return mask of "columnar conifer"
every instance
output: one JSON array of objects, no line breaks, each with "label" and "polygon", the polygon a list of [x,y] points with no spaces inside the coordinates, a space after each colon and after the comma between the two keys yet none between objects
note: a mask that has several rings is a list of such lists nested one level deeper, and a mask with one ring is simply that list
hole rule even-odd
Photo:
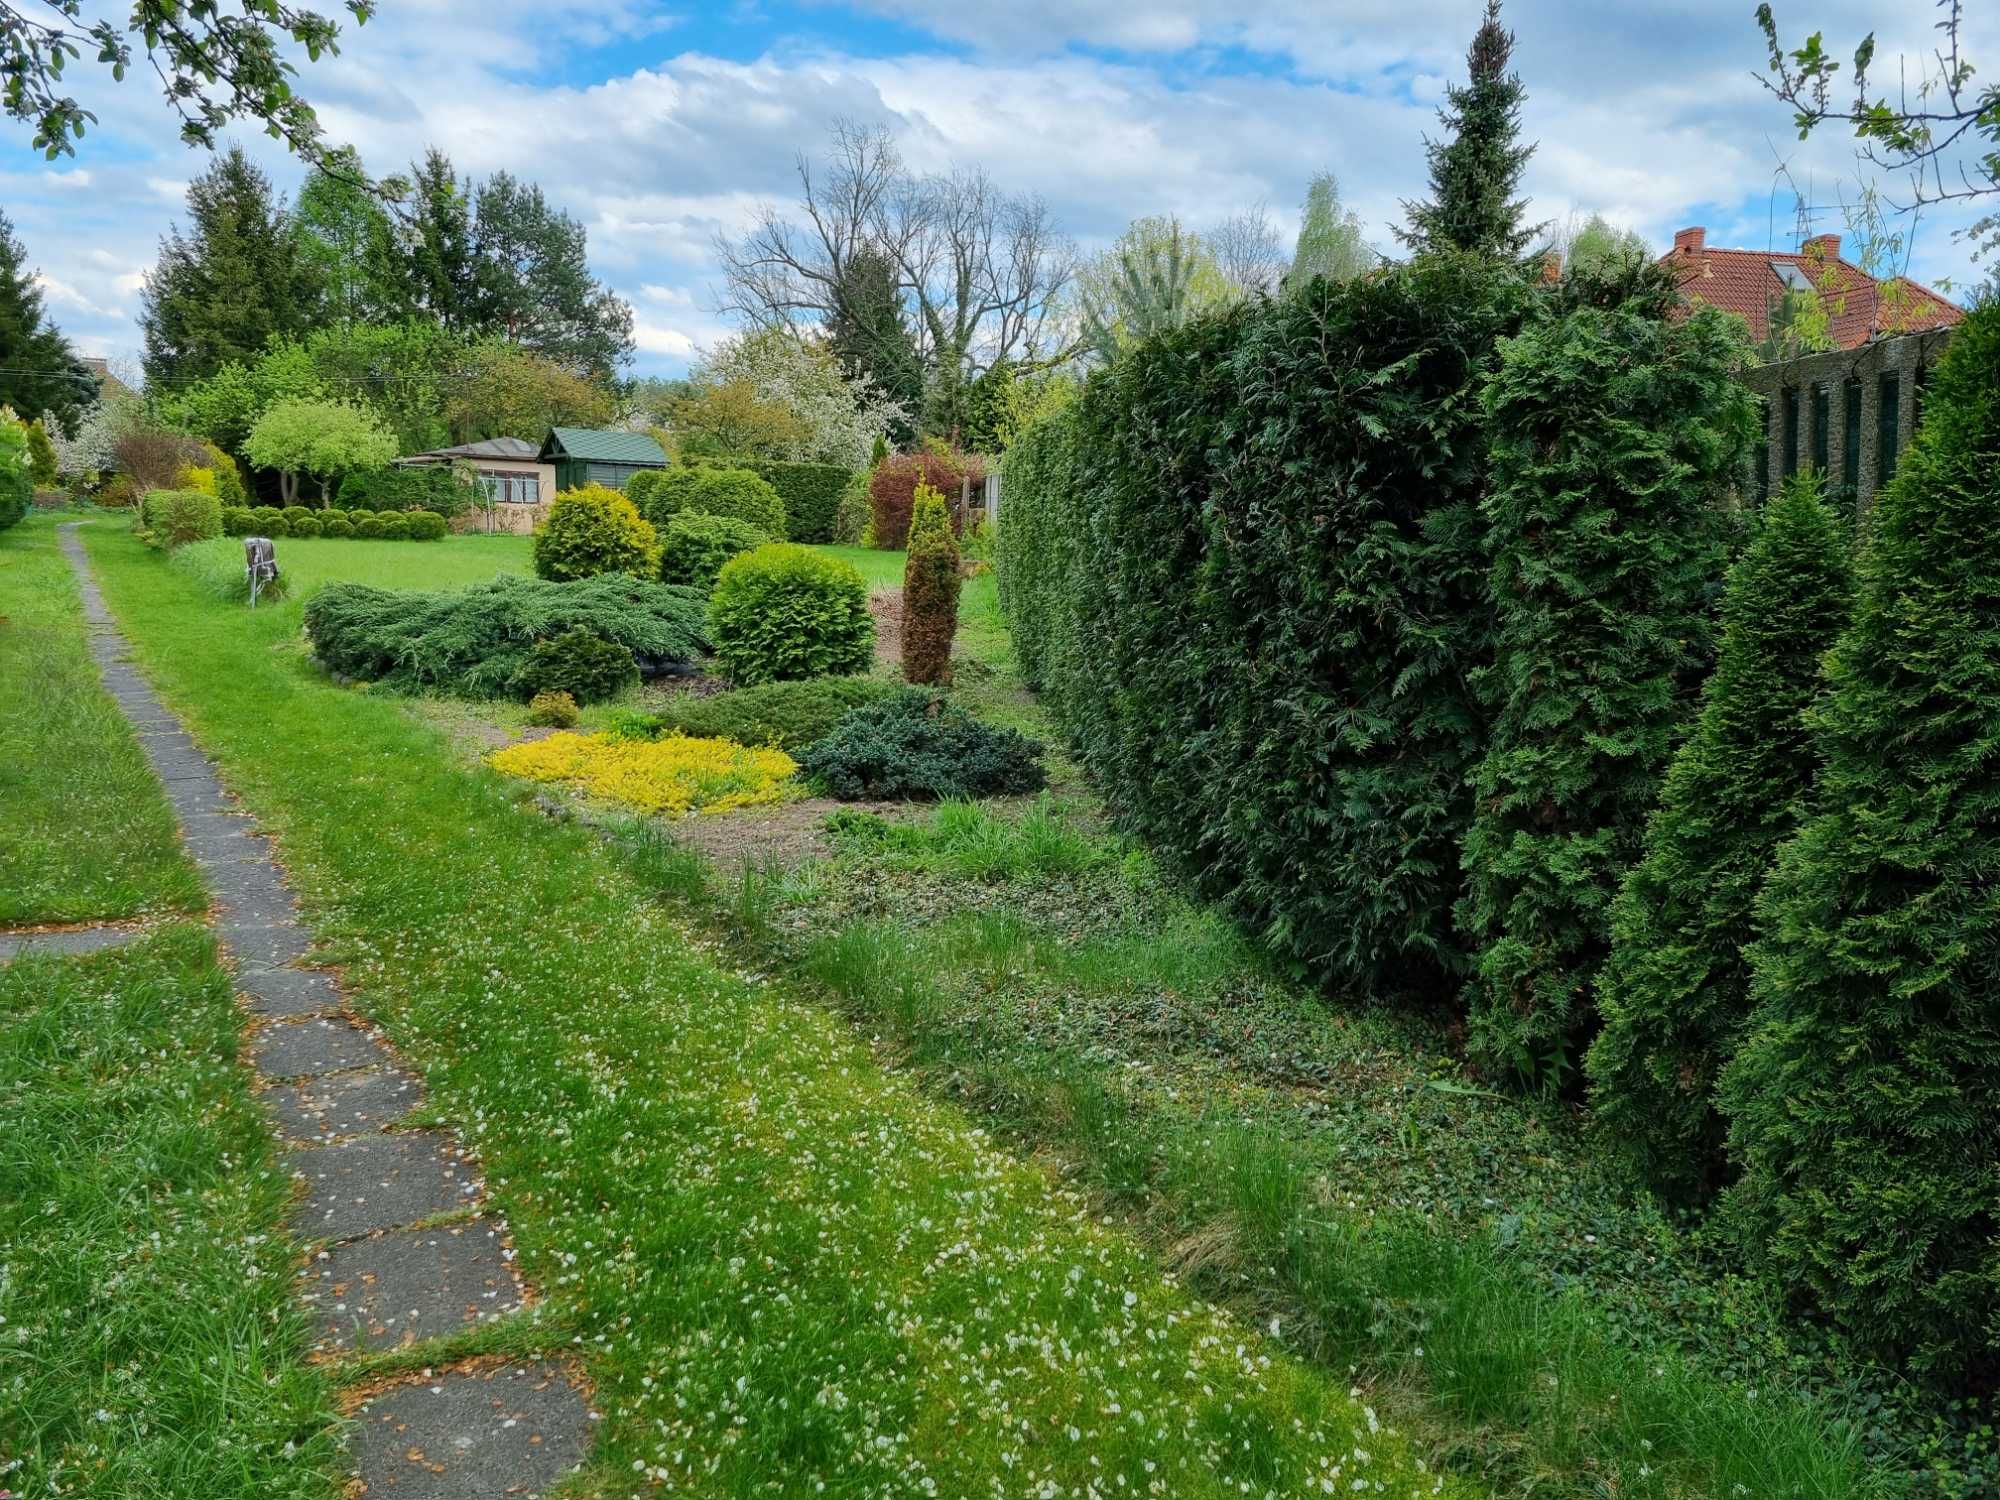
[{"label": "columnar conifer", "polygon": [[1654,1185],[1678,1198],[1700,1197],[1721,1168],[1724,1128],[1711,1096],[1746,1024],[1755,900],[1779,846],[1799,825],[1815,762],[1806,717],[1821,684],[1820,661],[1849,616],[1853,584],[1846,531],[1820,497],[1818,478],[1803,473],[1788,480],[1760,519],[1755,539],[1727,582],[1718,665],[1705,690],[1699,724],[1675,757],[1646,835],[1645,856],[1627,877],[1611,915],[1612,948],[1598,995],[1604,1027],[1588,1056],[1596,1113]]},{"label": "columnar conifer", "polygon": [[902,666],[906,681],[918,684],[948,684],[951,679],[951,650],[956,628],[961,580],[959,550],[943,494],[932,486],[920,483],[915,490],[907,546],[903,603]]}]

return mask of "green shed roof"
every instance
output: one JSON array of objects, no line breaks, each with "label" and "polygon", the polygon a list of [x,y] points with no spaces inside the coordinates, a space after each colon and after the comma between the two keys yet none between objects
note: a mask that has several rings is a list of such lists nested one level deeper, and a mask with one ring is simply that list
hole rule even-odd
[{"label": "green shed roof", "polygon": [[540,457],[544,462],[564,457],[599,462],[667,466],[668,459],[655,439],[645,434],[620,431],[557,427],[551,429],[540,450]]}]

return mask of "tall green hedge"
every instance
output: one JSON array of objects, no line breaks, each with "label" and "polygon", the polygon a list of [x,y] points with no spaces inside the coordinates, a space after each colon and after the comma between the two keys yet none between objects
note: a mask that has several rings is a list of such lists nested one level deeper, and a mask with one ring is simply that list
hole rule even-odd
[{"label": "tall green hedge", "polygon": [[1518,326],[1533,291],[1516,272],[1475,260],[1436,259],[1206,318],[1146,342],[1091,379],[1082,398],[1033,424],[1007,454],[999,558],[1003,598],[1024,666],[1120,817],[1302,966],[1335,981],[1386,991],[1437,985],[1463,973],[1450,912],[1460,884],[1458,846],[1470,813],[1464,784],[1481,748],[1485,723],[1467,675],[1486,656],[1488,629],[1477,507],[1485,482],[1485,417],[1477,397],[1501,337]]},{"label": "tall green hedge", "polygon": [[1609,945],[1609,904],[1632,863],[1680,721],[1710,655],[1709,608],[1727,556],[1725,505],[1755,427],[1750,395],[1737,380],[1747,349],[1736,322],[1709,308],[1674,322],[1645,302],[1573,306],[1551,296],[1542,315],[1509,341],[1484,395],[1491,428],[1492,491],[1484,507],[1495,627],[1493,665],[1481,676],[1495,715],[1473,782],[1477,813],[1463,845],[1467,890],[1460,921],[1477,959],[1469,994],[1468,1051],[1489,1071],[1538,1082],[1563,1082],[1594,1022],[1596,977]]},{"label": "tall green hedge", "polygon": [[1587,1054],[1595,1114],[1655,1187],[1683,1200],[1703,1197],[1722,1173],[1724,1128],[1711,1096],[1750,1016],[1748,946],[1753,936],[1755,902],[1778,847],[1797,827],[1817,762],[1805,718],[1821,687],[1820,662],[1851,611],[1853,583],[1847,532],[1821,498],[1814,475],[1793,476],[1766,508],[1749,549],[1731,573],[1723,606],[1721,647],[1693,734],[1675,755],[1646,835],[1644,858],[1628,876],[1611,912],[1612,949],[1598,993],[1604,1028]]},{"label": "tall green hedge", "polygon": [[842,490],[851,477],[850,471],[836,465],[796,462],[758,461],[744,465],[765,480],[783,500],[789,538],[802,543],[823,543],[833,541],[834,521]]},{"label": "tall green hedge", "polygon": [[1869,519],[1854,620],[1828,658],[1829,696],[1816,717],[1824,763],[1811,820],[1781,855],[1762,905],[1763,940],[1753,952],[1754,1030],[1726,1074],[1721,1094],[1740,1180],[1729,1201],[1767,1271],[1798,1298],[1834,1315],[1862,1341],[1941,1371],[1982,1370],[1989,1385],[2000,1346],[2000,305],[1989,304],[1968,316],[1930,380],[1923,426]]}]

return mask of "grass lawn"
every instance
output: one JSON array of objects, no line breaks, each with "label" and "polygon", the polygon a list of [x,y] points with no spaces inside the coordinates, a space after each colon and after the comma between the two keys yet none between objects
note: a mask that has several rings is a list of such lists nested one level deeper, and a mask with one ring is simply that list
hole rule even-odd
[{"label": "grass lawn", "polygon": [[[421,542],[312,538],[279,538],[275,543],[278,562],[290,596],[297,600],[324,583],[354,581],[385,588],[416,589],[450,589],[486,582],[501,574],[528,575],[532,574],[532,538],[522,535],[449,535],[439,542]],[[184,549],[175,556],[175,564],[205,579],[235,584],[243,572],[242,542],[236,538],[220,538]]]},{"label": "grass lawn", "polygon": [[149,911],[197,911],[208,899],[180,848],[171,813],[128,725],[102,687],[85,645],[80,601],[69,565],[57,549],[57,523],[74,517],[38,512],[0,535],[0,926],[130,917]]},{"label": "grass lawn", "polygon": [[112,603],[162,696],[188,715],[245,799],[279,832],[288,866],[361,1003],[426,1074],[433,1108],[480,1151],[493,1205],[512,1225],[523,1268],[545,1294],[539,1336],[584,1358],[605,1416],[582,1494],[620,1497],[664,1486],[706,1494],[1219,1495],[1319,1492],[1434,1494],[1440,1486],[1335,1374],[1314,1371],[1254,1329],[1191,1298],[1128,1236],[892,1072],[837,1018],[695,937],[619,856],[584,829],[541,818],[522,789],[458,764],[441,736],[386,699],[331,687],[303,663],[296,601],[251,613],[215,600],[120,529],[97,525],[87,540]]},{"label": "grass lawn", "polygon": [[334,1500],[339,1470],[337,1423],[323,1377],[303,1359],[309,1341],[295,1299],[291,1242],[281,1226],[290,1201],[290,1177],[274,1163],[269,1133],[236,1057],[241,1019],[207,931],[181,922],[131,947],[83,959],[26,959],[0,968],[0,1226],[0,1490],[27,1497],[74,1495],[100,1500]]}]

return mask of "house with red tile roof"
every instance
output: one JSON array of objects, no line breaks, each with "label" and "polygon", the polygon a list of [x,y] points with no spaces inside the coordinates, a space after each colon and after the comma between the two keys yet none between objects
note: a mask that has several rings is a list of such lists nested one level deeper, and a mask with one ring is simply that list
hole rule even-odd
[{"label": "house with red tile roof", "polygon": [[1754,343],[1763,343],[1770,331],[1773,311],[1781,306],[1788,292],[1817,292],[1827,312],[1829,337],[1836,350],[1852,350],[1882,338],[1947,329],[1964,319],[1963,310],[1934,291],[1904,277],[1878,279],[1840,256],[1841,236],[1831,233],[1808,239],[1798,253],[1709,248],[1702,225],[1676,231],[1673,248],[1662,258],[1689,304],[1707,304],[1745,317]]}]

